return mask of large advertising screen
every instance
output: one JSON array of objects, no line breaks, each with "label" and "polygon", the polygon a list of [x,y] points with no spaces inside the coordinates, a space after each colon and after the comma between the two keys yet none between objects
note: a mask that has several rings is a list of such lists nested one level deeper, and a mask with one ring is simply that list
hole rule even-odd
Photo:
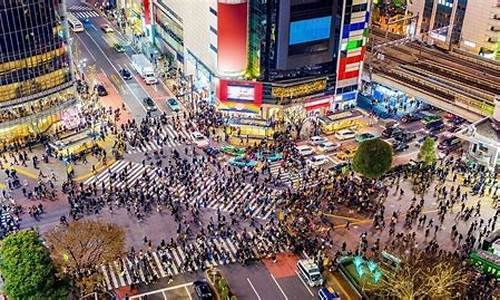
[{"label": "large advertising screen", "polygon": [[332,16],[324,16],[326,17],[321,17],[290,22],[289,41],[289,45],[294,45],[323,40],[330,38]]},{"label": "large advertising screen", "polygon": [[254,101],[255,97],[255,87],[253,86],[231,85],[227,85],[227,98],[228,100],[245,101]]}]

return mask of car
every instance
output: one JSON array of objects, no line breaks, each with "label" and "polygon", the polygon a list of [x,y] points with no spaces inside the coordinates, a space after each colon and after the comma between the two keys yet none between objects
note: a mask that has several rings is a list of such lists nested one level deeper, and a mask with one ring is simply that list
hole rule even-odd
[{"label": "car", "polygon": [[133,78],[132,74],[127,68],[123,68],[122,70],[121,68],[119,72],[123,79],[128,80],[132,79]]},{"label": "car", "polygon": [[336,153],[336,157],[340,160],[344,161],[352,159],[355,155],[357,150],[357,146],[353,145],[350,145],[346,146],[342,146],[339,152]]},{"label": "car", "polygon": [[233,166],[239,167],[243,167],[252,168],[256,166],[257,162],[257,161],[245,158],[246,157],[234,157],[229,160],[229,164]]},{"label": "car", "polygon": [[422,120],[421,120],[424,125],[435,122],[435,121],[442,120],[440,116],[434,115],[427,115],[423,117]]},{"label": "car", "polygon": [[107,96],[108,94],[108,93],[104,86],[100,84],[99,84],[97,85],[96,86],[96,90],[99,96]]},{"label": "car", "polygon": [[110,33],[114,32],[113,28],[108,24],[105,24],[101,26],[101,30],[106,33]]},{"label": "car", "polygon": [[199,148],[205,148],[209,146],[209,142],[208,138],[204,136],[204,135],[197,131],[196,131],[192,133],[192,136],[194,140],[195,145]]},{"label": "car", "polygon": [[397,135],[402,133],[402,131],[399,127],[395,127],[394,126],[390,127],[387,127],[387,128],[383,130],[382,135],[385,138],[391,138]]},{"label": "car", "polygon": [[275,162],[280,160],[283,159],[283,155],[280,153],[275,152],[263,151],[264,152],[259,152],[256,154],[256,158],[260,160],[265,160],[269,162]]},{"label": "car", "polygon": [[423,115],[416,113],[412,114],[407,114],[401,117],[401,122],[404,123],[410,123],[421,120],[423,117]]},{"label": "car", "polygon": [[84,20],[83,18],[83,23],[86,24],[90,24],[91,22],[90,18],[85,18]]},{"label": "car", "polygon": [[179,102],[174,98],[168,98],[166,102],[169,107],[174,111],[176,112],[180,110],[181,107],[180,106]]},{"label": "car", "polygon": [[335,137],[339,140],[346,140],[354,138],[356,136],[356,132],[350,129],[344,129],[340,130],[335,133]]},{"label": "car", "polygon": [[448,155],[448,154],[461,147],[461,140],[458,138],[454,136],[443,139],[441,142],[440,142],[437,148],[441,151]]},{"label": "car", "polygon": [[327,161],[327,157],[324,155],[315,155],[313,156],[307,160],[307,163],[311,165],[311,166],[315,166],[317,167],[322,165],[326,163]]},{"label": "car", "polygon": [[330,167],[329,168],[330,171],[339,172],[345,173],[351,169],[351,165],[350,162],[344,162],[342,163],[341,163],[333,165]]},{"label": "car", "polygon": [[120,53],[124,53],[125,52],[125,48],[123,44],[119,43],[115,43],[113,44],[113,48],[116,52]]},{"label": "car", "polygon": [[203,151],[206,151],[204,152],[208,154],[207,155],[214,157],[216,157],[221,153],[217,148],[213,147],[208,147]]},{"label": "car", "polygon": [[320,144],[319,144],[317,148],[320,153],[327,153],[335,151],[339,146],[339,144],[327,141],[328,142],[324,142]]},{"label": "car", "polygon": [[215,295],[207,281],[202,280],[198,280],[193,282],[193,286],[197,300],[211,300],[215,299]]},{"label": "car", "polygon": [[230,145],[225,145],[221,147],[221,152],[231,155],[236,156],[241,156],[245,155],[246,151],[246,149],[244,148],[240,148]]},{"label": "car", "polygon": [[299,146],[296,146],[296,148],[301,156],[308,156],[313,154],[313,148],[307,145],[303,145]]},{"label": "car", "polygon": [[444,125],[443,121],[439,119],[440,120],[433,121],[435,122],[427,123],[425,126],[427,133],[437,133],[441,131],[444,127]]},{"label": "car", "polygon": [[393,151],[396,153],[402,152],[408,149],[409,147],[409,145],[407,143],[403,142],[397,142],[393,144]]},{"label": "car", "polygon": [[450,123],[457,126],[462,124],[466,121],[465,119],[458,116],[454,116],[451,120],[450,118]]},{"label": "car", "polygon": [[340,294],[332,288],[330,287],[326,287],[328,288],[322,287],[318,292],[318,299],[323,300],[341,300]]},{"label": "car", "polygon": [[326,142],[329,140],[325,137],[321,136],[312,136],[310,139],[309,144],[316,146],[324,142]]},{"label": "car", "polygon": [[395,139],[400,142],[404,142],[407,143],[415,139],[416,138],[416,134],[412,132],[408,132],[404,131],[400,134],[395,136]]},{"label": "car", "polygon": [[372,140],[377,138],[379,137],[371,133],[363,133],[361,134],[360,134],[355,137],[355,141],[359,143],[361,143],[365,141]]},{"label": "car", "polygon": [[156,105],[155,103],[151,97],[145,97],[143,100],[143,102],[145,105],[148,112],[151,111],[155,111],[157,110]]}]

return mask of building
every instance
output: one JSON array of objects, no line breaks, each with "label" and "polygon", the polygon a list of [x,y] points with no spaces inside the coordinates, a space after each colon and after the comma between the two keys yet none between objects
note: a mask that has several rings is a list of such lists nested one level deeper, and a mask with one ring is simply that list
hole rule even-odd
[{"label": "building", "polygon": [[500,60],[500,0],[484,0],[480,1],[469,1],[467,7],[466,14],[464,20],[460,42],[460,48],[496,60]]},{"label": "building", "polygon": [[500,170],[500,97],[495,97],[495,110],[493,116],[484,118],[470,125],[456,133],[456,136],[465,141],[468,142],[468,151],[467,153],[468,157],[482,165],[494,170]]},{"label": "building", "polygon": [[64,26],[64,1],[42,0],[19,1],[15,0],[0,0],[0,144],[4,145],[15,140],[24,141],[46,131],[55,123],[65,118],[66,110],[76,102],[72,92],[73,80],[69,48],[67,26]]},{"label": "building", "polygon": [[434,30],[438,31],[425,36],[438,45],[448,48],[452,45],[458,45],[462,49],[494,59],[500,59],[500,0],[414,0],[408,3],[408,12],[413,15],[418,15],[416,26],[416,33],[426,33]]},{"label": "building", "polygon": [[[194,6],[192,1],[178,0],[143,0],[143,8],[152,7],[150,12],[144,11],[144,15],[150,14],[153,28],[152,42],[164,52],[169,52],[185,75],[192,75],[194,88],[205,91],[222,112],[254,120],[257,127],[267,126],[267,122],[282,118],[284,110],[290,107],[302,107],[310,113],[325,113],[329,111],[342,111],[355,105],[367,39],[370,1],[366,0],[198,0]],[[245,120],[246,127],[253,122]]]}]

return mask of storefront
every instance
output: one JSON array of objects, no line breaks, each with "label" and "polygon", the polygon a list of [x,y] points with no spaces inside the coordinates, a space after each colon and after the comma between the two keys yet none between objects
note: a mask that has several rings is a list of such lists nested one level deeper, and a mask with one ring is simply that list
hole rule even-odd
[{"label": "storefront", "polygon": [[274,128],[272,122],[263,119],[257,118],[229,118],[226,123],[226,133],[230,136],[234,136],[242,138],[246,138],[261,139],[272,137],[274,133]]}]

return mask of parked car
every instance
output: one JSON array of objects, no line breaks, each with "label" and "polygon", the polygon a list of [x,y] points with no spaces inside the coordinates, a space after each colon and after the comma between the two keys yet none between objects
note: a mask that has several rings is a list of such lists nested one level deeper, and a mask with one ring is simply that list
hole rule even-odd
[{"label": "parked car", "polygon": [[458,116],[454,116],[450,121],[453,125],[457,125],[457,126],[462,124],[467,121],[465,119]]},{"label": "parked car", "polygon": [[360,134],[355,137],[355,141],[359,143],[361,143],[365,141],[372,140],[377,138],[379,137],[371,133],[363,133],[361,134]]},{"label": "parked car", "polygon": [[421,120],[423,117],[424,116],[418,113],[414,113],[412,114],[407,114],[402,117],[401,118],[401,122],[404,123],[409,123]]},{"label": "parked car", "polygon": [[209,146],[209,140],[204,135],[197,131],[196,131],[192,133],[192,136],[194,140],[195,145],[200,148],[205,148]]},{"label": "parked car", "polygon": [[429,123],[428,122],[425,126],[427,133],[437,133],[441,131],[444,127],[444,124],[442,120],[436,120],[436,121]]},{"label": "parked car", "polygon": [[398,127],[397,127],[391,126],[393,127],[389,127],[383,130],[382,135],[385,138],[391,138],[397,135],[402,133],[402,129],[401,129]]},{"label": "parked car", "polygon": [[234,156],[241,156],[245,155],[246,151],[245,148],[240,148],[230,145],[225,145],[221,147],[221,151],[226,154],[228,154]]},{"label": "parked car", "polygon": [[408,149],[409,147],[409,145],[407,143],[403,142],[397,142],[393,144],[393,151],[396,153],[402,152]]},{"label": "parked car", "polygon": [[157,110],[156,105],[152,98],[150,97],[145,97],[143,100],[143,102],[148,112],[152,111],[156,111]]},{"label": "parked car", "polygon": [[395,137],[396,140],[400,142],[404,142],[407,143],[415,139],[416,138],[416,134],[415,133],[403,131],[402,133],[396,136]]},{"label": "parked car", "polygon": [[315,146],[320,144],[324,142],[326,142],[329,140],[325,137],[321,136],[312,136],[309,142],[310,144]]},{"label": "parked car", "polygon": [[327,141],[320,144],[319,144],[317,148],[320,153],[329,153],[335,151],[339,146],[339,144]]},{"label": "parked car", "polygon": [[124,68],[119,71],[121,76],[122,76],[123,79],[128,80],[132,79],[132,77],[133,77],[131,73],[127,68]]},{"label": "parked car", "polygon": [[439,143],[438,148],[439,150],[448,155],[450,153],[460,148],[462,144],[461,145],[461,140],[457,137],[454,136],[446,138]]},{"label": "parked car", "polygon": [[113,28],[108,24],[105,24],[101,26],[101,30],[105,33],[110,33],[114,32]]},{"label": "parked car", "polygon": [[328,288],[322,287],[318,292],[318,299],[321,300],[341,300],[340,294],[332,288],[330,287],[326,287]]},{"label": "parked car", "polygon": [[119,43],[115,43],[113,44],[113,48],[116,52],[120,53],[124,53],[125,52],[125,48],[123,44]]},{"label": "parked car", "polygon": [[280,160],[283,159],[283,155],[280,153],[275,152],[263,151],[264,152],[259,152],[256,154],[256,158],[260,160],[266,160],[269,162],[275,162]]},{"label": "parked car", "polygon": [[327,157],[324,155],[313,155],[315,156],[311,156],[306,162],[312,166],[318,167],[326,163],[327,161]]},{"label": "parked car", "polygon": [[421,120],[424,125],[426,125],[430,123],[432,123],[439,120],[440,121],[442,121],[442,118],[440,116],[436,115],[427,115],[423,117],[422,120]]},{"label": "parked car", "polygon": [[96,87],[97,92],[99,96],[107,96],[108,94],[108,93],[104,86],[100,84],[99,83]]},{"label": "parked car", "polygon": [[234,157],[229,160],[229,164],[233,166],[239,167],[243,167],[252,168],[256,166],[257,162],[257,161],[245,158],[246,157]]},{"label": "parked car", "polygon": [[304,156],[308,156],[313,154],[313,148],[307,145],[303,145],[299,146],[296,146],[296,148],[298,151],[300,155]]},{"label": "parked car", "polygon": [[174,111],[176,111],[176,112],[180,110],[180,106],[177,100],[173,98],[169,98],[168,100],[167,98],[167,102],[166,100],[168,106]]},{"label": "parked car", "polygon": [[346,140],[354,138],[356,136],[356,132],[350,129],[344,129],[340,130],[335,133],[335,137],[339,140]]},{"label": "parked car", "polygon": [[214,293],[211,288],[207,281],[198,280],[193,282],[193,286],[197,300],[214,300],[215,298]]}]

